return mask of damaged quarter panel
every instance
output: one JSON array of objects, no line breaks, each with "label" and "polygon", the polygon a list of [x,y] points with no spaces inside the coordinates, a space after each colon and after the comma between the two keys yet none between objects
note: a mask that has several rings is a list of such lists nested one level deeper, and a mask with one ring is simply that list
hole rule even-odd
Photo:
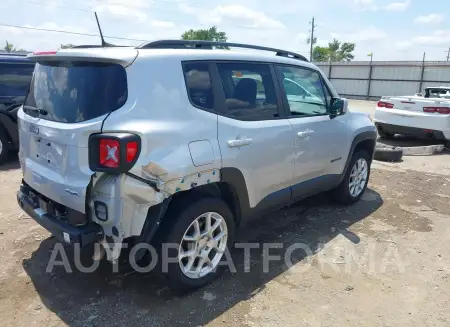
[{"label": "damaged quarter panel", "polygon": [[[136,176],[156,183],[160,192],[158,192],[147,184],[127,175],[112,176],[107,174],[98,174],[94,179],[91,206],[96,201],[108,201],[112,204],[114,218],[106,224],[93,217],[100,225],[115,225],[119,230],[120,238],[139,235],[146,218],[148,208],[159,203],[174,193],[183,191],[220,180],[221,157],[217,139],[217,115],[194,107],[190,104],[183,74],[182,64],[179,58],[155,51],[142,50],[137,60],[127,70],[129,85],[128,101],[134,101],[127,109],[112,112],[104,122],[102,132],[129,132],[141,136],[141,151],[138,159],[130,173]],[[113,235],[113,230],[105,230],[106,235]],[[146,60],[150,55],[153,60]]]}]

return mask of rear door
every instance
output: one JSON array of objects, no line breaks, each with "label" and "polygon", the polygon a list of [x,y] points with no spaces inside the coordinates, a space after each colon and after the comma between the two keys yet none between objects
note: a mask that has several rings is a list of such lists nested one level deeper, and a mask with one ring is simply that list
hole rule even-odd
[{"label": "rear door", "polygon": [[121,107],[126,103],[128,94],[126,73],[124,67],[118,63],[98,62],[55,60],[39,61],[36,65],[35,71],[23,109],[19,113],[20,158],[25,182],[41,194],[72,209],[85,213],[85,204],[86,190],[92,174],[88,164],[88,143],[90,135],[101,131],[103,121],[108,113]]},{"label": "rear door", "polygon": [[222,94],[218,119],[218,136],[222,157],[222,166],[236,168],[243,174],[249,198],[250,209],[256,207],[261,208],[270,207],[290,200],[291,196],[290,188],[293,174],[293,153],[294,141],[292,137],[292,129],[288,120],[281,118],[281,99],[276,95],[273,67],[268,64],[248,62],[224,62],[217,64],[217,73]]}]

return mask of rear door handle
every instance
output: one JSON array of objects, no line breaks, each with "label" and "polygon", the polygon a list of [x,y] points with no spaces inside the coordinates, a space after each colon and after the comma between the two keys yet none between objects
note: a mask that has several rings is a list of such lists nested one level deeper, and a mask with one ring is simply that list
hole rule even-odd
[{"label": "rear door handle", "polygon": [[228,147],[232,148],[235,147],[239,147],[249,145],[253,143],[253,140],[249,138],[245,138],[247,139],[243,139],[231,140],[227,142],[228,146]]},{"label": "rear door handle", "polygon": [[297,137],[299,138],[303,138],[311,135],[315,132],[314,131],[308,130],[304,131],[302,131],[297,133]]}]

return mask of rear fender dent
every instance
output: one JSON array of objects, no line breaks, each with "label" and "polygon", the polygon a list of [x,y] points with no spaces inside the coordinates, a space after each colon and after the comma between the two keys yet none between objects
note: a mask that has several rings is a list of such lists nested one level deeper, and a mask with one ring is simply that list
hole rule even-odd
[{"label": "rear fender dent", "polygon": [[159,191],[167,197],[178,192],[189,190],[198,186],[205,185],[220,181],[220,169],[211,169],[200,170],[184,175],[174,173],[170,173],[159,165],[151,161],[150,163],[142,167],[142,174],[143,178],[148,180],[157,184]]}]

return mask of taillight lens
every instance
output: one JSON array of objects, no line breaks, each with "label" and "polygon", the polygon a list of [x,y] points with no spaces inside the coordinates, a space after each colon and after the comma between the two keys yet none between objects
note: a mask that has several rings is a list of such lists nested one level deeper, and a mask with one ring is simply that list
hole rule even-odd
[{"label": "taillight lens", "polygon": [[104,133],[91,135],[89,142],[89,166],[92,171],[115,173],[124,173],[129,171],[133,166],[138,158],[140,152],[141,140],[138,135],[127,133]]},{"label": "taillight lens", "polygon": [[394,104],[388,102],[380,101],[377,103],[377,107],[382,108],[387,108],[389,109],[394,108]]},{"label": "taillight lens", "polygon": [[120,144],[118,140],[112,139],[100,139],[99,144],[99,164],[102,166],[112,168],[116,168],[120,166]]},{"label": "taillight lens", "polygon": [[429,113],[449,114],[450,114],[450,108],[448,107],[423,107],[423,111]]},{"label": "taillight lens", "polygon": [[126,144],[126,158],[127,162],[133,162],[134,158],[135,159],[138,152],[138,143],[136,142],[130,142]]}]

